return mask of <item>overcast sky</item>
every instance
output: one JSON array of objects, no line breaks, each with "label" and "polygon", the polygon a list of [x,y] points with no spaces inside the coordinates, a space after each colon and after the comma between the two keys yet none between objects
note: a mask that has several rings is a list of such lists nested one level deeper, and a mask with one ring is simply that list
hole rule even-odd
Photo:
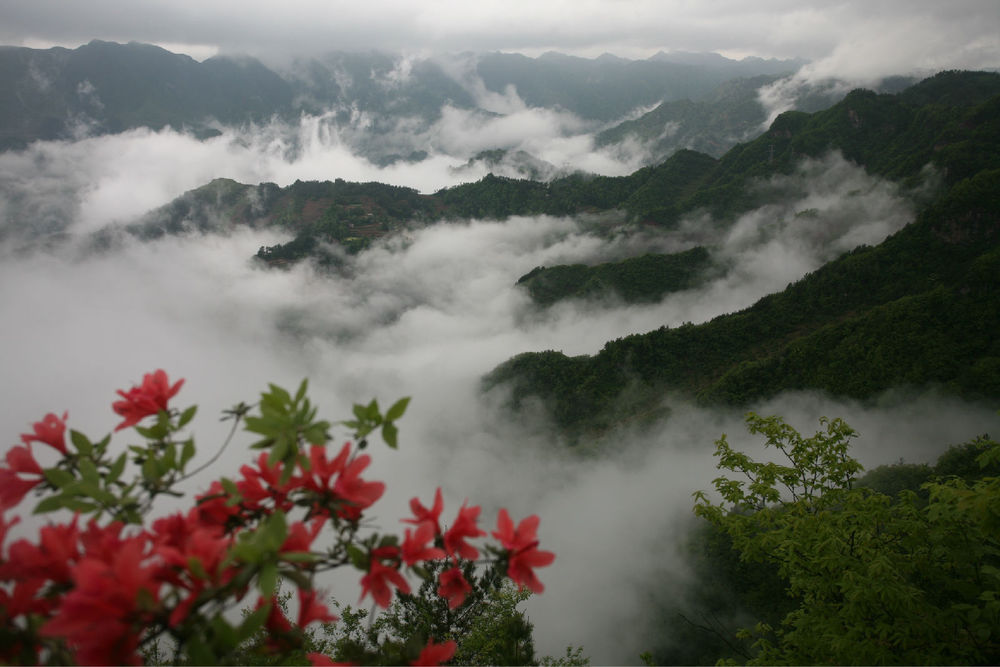
[{"label": "overcast sky", "polygon": [[875,69],[889,71],[1000,67],[1000,5],[994,0],[866,0],[862,2],[819,0],[653,0],[420,0],[370,0],[347,2],[340,0],[174,0],[91,0],[84,2],[33,0],[0,3],[0,44],[43,47],[55,44],[74,47],[94,39],[151,42],[201,58],[220,51],[268,56],[315,51],[374,49],[412,53],[501,50],[537,55],[550,49],[593,58],[605,52],[632,58],[645,58],[659,51],[714,51],[729,56],[804,57],[849,74]]}]

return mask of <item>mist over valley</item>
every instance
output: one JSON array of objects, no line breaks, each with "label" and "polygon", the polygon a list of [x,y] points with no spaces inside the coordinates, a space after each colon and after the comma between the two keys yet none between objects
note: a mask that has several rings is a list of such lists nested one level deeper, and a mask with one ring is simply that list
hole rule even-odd
[{"label": "mist over valley", "polygon": [[[303,57],[218,55],[201,61],[148,44],[93,41],[74,49],[0,48],[0,307],[8,322],[0,355],[6,375],[0,424],[11,440],[35,417],[68,409],[70,427],[98,437],[108,431],[112,393],[158,367],[185,381],[182,404],[199,404],[197,464],[208,459],[229,428],[212,417],[240,401],[254,402],[270,382],[292,389],[308,377],[311,396],[328,420],[349,419],[352,404],[411,397],[396,452],[375,446],[370,477],[387,482],[377,524],[394,531],[412,499],[440,484],[449,509],[470,498],[491,518],[499,507],[540,517],[539,539],[558,559],[540,573],[546,591],[525,602],[538,657],[581,645],[594,664],[638,664],[645,650],[657,661],[699,662],[685,621],[705,611],[706,577],[692,553],[698,532],[692,496],[718,478],[714,443],[720,436],[760,461],[777,456],[744,428],[744,414],[780,415],[805,434],[817,430],[819,417],[841,417],[858,431],[850,452],[868,469],[894,464],[933,465],[949,446],[1000,430],[997,284],[1000,172],[1000,75],[995,71],[834,70],[837,58],[734,58],[678,51],[637,58],[461,52],[422,56],[339,50]],[[751,624],[746,597],[715,619],[726,631]],[[215,465],[234,470],[254,457],[244,436]],[[354,574],[330,579],[332,597],[354,605],[357,583]],[[216,475],[209,470],[184,483],[187,493],[201,493]],[[33,515],[15,530],[27,534],[45,522]]]}]

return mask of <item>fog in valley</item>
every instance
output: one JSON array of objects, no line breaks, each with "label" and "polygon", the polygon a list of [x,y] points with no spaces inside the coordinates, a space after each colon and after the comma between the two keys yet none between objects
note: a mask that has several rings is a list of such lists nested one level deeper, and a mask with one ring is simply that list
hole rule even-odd
[{"label": "fog in valley", "polygon": [[[734,444],[764,456],[759,443],[745,436],[740,410],[708,410],[670,396],[671,418],[644,431],[607,433],[582,456],[557,437],[541,415],[512,417],[503,410],[503,389],[482,395],[480,377],[516,353],[552,349],[572,354],[595,354],[607,340],[664,326],[698,323],[744,308],[860,244],[875,244],[913,219],[912,195],[833,154],[756,186],[783,193],[782,202],[750,212],[725,229],[703,215],[690,216],[671,233],[607,231],[616,218],[516,218],[433,224],[387,237],[331,275],[303,262],[288,270],[269,270],[252,258],[258,248],[285,240],[277,230],[240,228],[214,235],[190,235],[143,242],[125,237],[106,251],[86,250],[91,232],[129,221],[218,176],[249,183],[319,179],[374,180],[430,191],[483,176],[484,167],[462,168],[469,155],[509,132],[508,148],[522,148],[549,162],[607,174],[629,173],[635,166],[592,151],[592,128],[562,112],[518,109],[512,97],[508,116],[485,119],[447,108],[439,122],[415,135],[430,157],[380,168],[352,153],[346,141],[320,116],[303,118],[299,125],[230,129],[202,142],[180,132],[137,130],[114,136],[34,144],[24,151],[0,153],[0,308],[7,324],[0,359],[6,374],[0,425],[9,443],[47,412],[69,411],[69,426],[99,438],[117,423],[110,409],[115,389],[126,388],[157,367],[186,382],[176,405],[200,404],[193,430],[201,449],[196,463],[208,459],[227,431],[215,416],[240,401],[252,402],[269,381],[291,388],[308,377],[312,396],[328,420],[349,418],[352,403],[412,396],[396,453],[376,443],[369,478],[386,480],[388,493],[375,507],[379,528],[395,532],[412,496],[428,501],[440,484],[450,518],[465,498],[482,505],[490,529],[501,506],[517,517],[538,513],[542,546],[558,554],[554,566],[538,571],[547,591],[526,603],[540,656],[580,644],[596,664],[634,662],[662,633],[643,605],[683,600],[689,576],[679,550],[691,518],[692,492],[712,488],[714,440],[726,432]],[[924,392],[901,390],[867,406],[804,393],[782,395],[754,409],[782,416],[811,434],[820,416],[843,417],[861,433],[854,452],[864,464],[932,461],[947,446],[999,428],[994,406],[970,405]],[[643,307],[610,301],[564,302],[542,312],[513,284],[534,267],[570,263],[599,263],[651,251],[672,252],[707,244],[720,271],[701,286]],[[251,458],[243,436],[216,466],[188,483],[196,493]],[[331,589],[344,604],[356,603],[356,571]],[[115,448],[124,448],[130,437],[128,430],[114,435]]]}]

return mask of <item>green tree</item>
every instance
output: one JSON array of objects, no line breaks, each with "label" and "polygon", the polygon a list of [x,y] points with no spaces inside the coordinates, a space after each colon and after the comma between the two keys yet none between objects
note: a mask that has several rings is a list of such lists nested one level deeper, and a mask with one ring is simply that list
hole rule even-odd
[{"label": "green tree", "polygon": [[[758,462],[730,447],[724,435],[716,442],[719,468],[739,475],[714,480],[722,502],[712,503],[702,491],[696,494],[695,512],[728,533],[743,559],[774,562],[796,606],[775,628],[763,623],[743,635],[757,638],[751,664],[996,664],[1000,654],[1000,477],[985,477],[972,482],[957,477],[941,478],[923,485],[929,500],[921,503],[913,491],[902,491],[896,498],[853,484],[862,466],[848,455],[850,441],[856,434],[843,420],[819,420],[824,428],[807,439],[778,417],[761,417],[751,413],[746,419],[749,432],[765,436],[767,446],[776,449],[784,459],[780,462]],[[993,466],[1000,457],[1000,444],[991,441],[979,457],[981,467]]]}]

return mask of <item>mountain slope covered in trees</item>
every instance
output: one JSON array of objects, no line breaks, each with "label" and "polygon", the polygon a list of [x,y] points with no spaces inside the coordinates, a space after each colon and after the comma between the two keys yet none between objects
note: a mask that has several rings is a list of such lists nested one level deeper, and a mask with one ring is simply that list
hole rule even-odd
[{"label": "mountain slope covered in trees", "polygon": [[745,187],[752,176],[789,166],[796,157],[837,149],[871,171],[905,181],[916,178],[929,163],[943,174],[943,184],[915,221],[876,247],[861,247],[743,311],[722,316],[701,325],[658,330],[611,341],[595,356],[568,357],[557,351],[523,353],[500,366],[486,377],[486,387],[508,386],[515,409],[531,396],[547,405],[557,425],[568,430],[603,428],[656,410],[666,392],[679,391],[695,395],[702,401],[741,405],[791,389],[819,389],[837,395],[868,399],[891,387],[936,385],[969,397],[999,398],[1000,349],[993,334],[1000,323],[997,293],[1000,216],[1000,102],[995,75],[944,73],[898,96],[881,96],[858,90],[831,109],[811,116],[792,112],[778,119],[764,137],[728,153],[681,209],[705,206],[722,221],[761,202],[759,194]]},{"label": "mountain slope covered in trees", "polygon": [[[568,357],[557,351],[527,352],[498,367],[486,377],[485,387],[508,386],[514,409],[533,396],[548,406],[558,426],[573,433],[657,413],[665,392],[682,391],[710,403],[744,404],[789,389],[819,389],[843,396],[868,399],[893,386],[936,384],[966,396],[999,398],[1000,352],[991,333],[997,329],[997,229],[1000,205],[1000,74],[947,71],[891,96],[858,89],[831,108],[815,113],[785,112],[763,135],[716,158],[692,151],[680,151],[667,160],[624,177],[599,177],[583,174],[542,182],[492,176],[425,196],[409,188],[343,182],[248,186],[221,181],[193,192],[152,215],[134,229],[145,234],[218,224],[221,203],[226,224],[272,225],[296,236],[292,242],[261,248],[258,257],[274,265],[316,255],[331,262],[327,243],[338,243],[349,251],[361,250],[374,238],[411,225],[454,219],[618,211],[620,223],[669,232],[686,216],[696,213],[708,224],[724,231],[738,215],[788,196],[780,188],[760,186],[777,176],[792,173],[803,160],[836,153],[914,194],[920,213],[914,222],[876,247],[860,247],[753,306],[699,325],[657,330],[611,341],[595,356]],[[679,257],[653,254],[594,267],[547,267],[522,277],[522,284],[543,306],[561,298],[596,296],[610,290],[626,301],[648,301],[689,286],[708,270],[704,247]]]}]

